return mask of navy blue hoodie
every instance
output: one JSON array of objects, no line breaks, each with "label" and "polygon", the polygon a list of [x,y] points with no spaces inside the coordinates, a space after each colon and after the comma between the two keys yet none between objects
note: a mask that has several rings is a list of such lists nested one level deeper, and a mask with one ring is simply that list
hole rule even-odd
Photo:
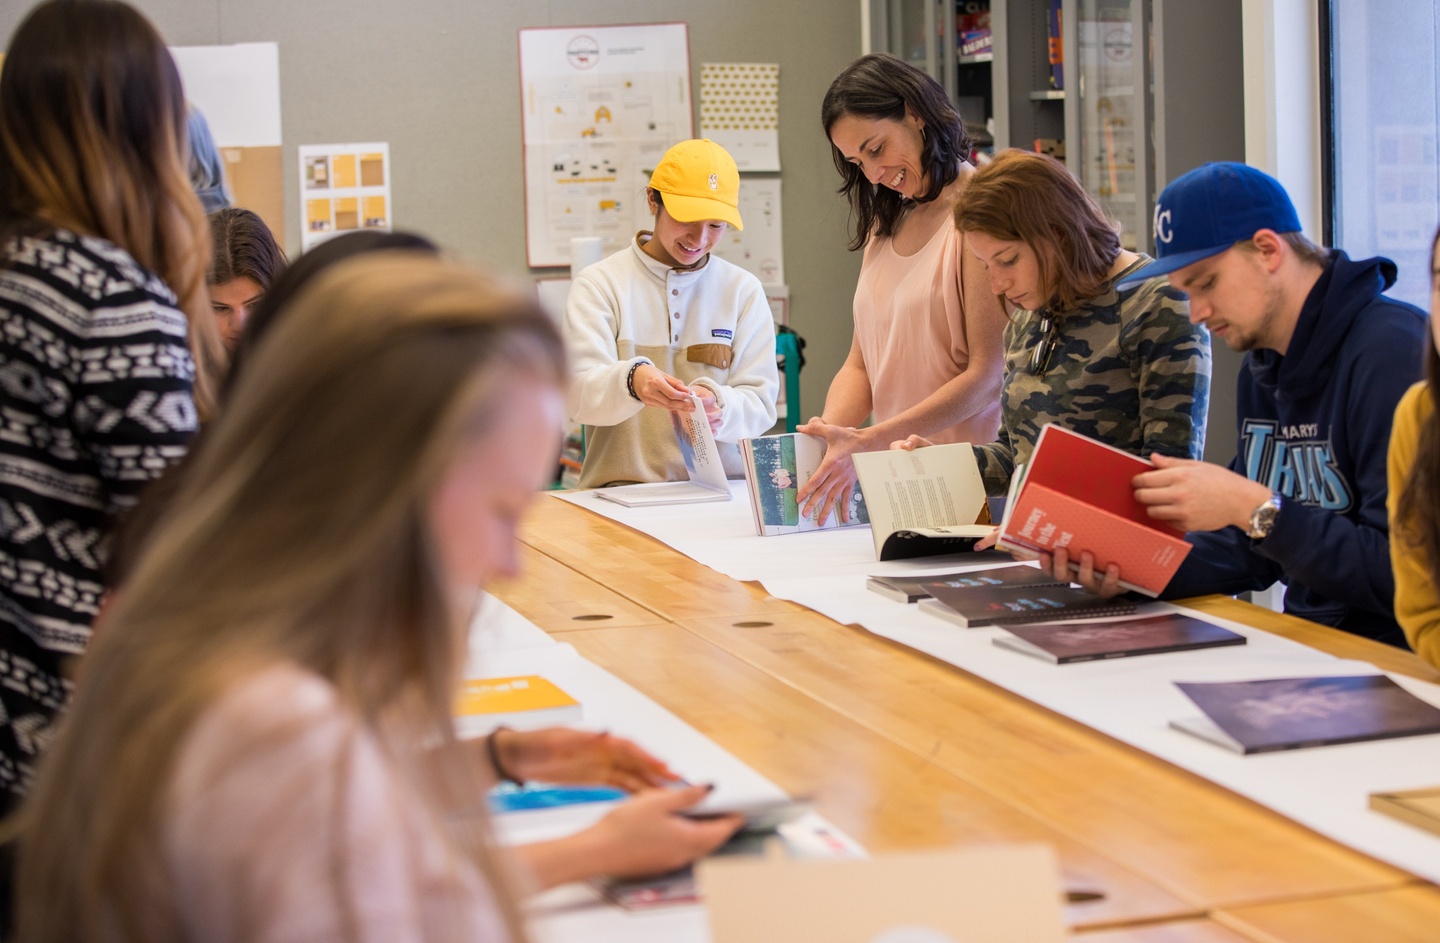
[{"label": "navy blue hoodie", "polygon": [[1163,594],[1167,598],[1262,589],[1279,580],[1287,584],[1286,612],[1404,648],[1406,642],[1393,614],[1394,582],[1388,547],[1386,456],[1394,411],[1403,393],[1421,377],[1427,327],[1423,311],[1381,295],[1395,281],[1396,265],[1384,257],[1355,262],[1336,250],[1323,275],[1306,298],[1286,355],[1267,349],[1247,353],[1238,381],[1238,453],[1229,468],[1285,496],[1271,535],[1257,542],[1236,527],[1187,536],[1194,547]]}]

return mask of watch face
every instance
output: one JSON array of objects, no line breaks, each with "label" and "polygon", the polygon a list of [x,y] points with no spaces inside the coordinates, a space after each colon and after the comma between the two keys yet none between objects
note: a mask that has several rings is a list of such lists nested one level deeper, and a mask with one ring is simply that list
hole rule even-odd
[{"label": "watch face", "polygon": [[1273,500],[1256,509],[1251,518],[1250,537],[1259,539],[1269,535],[1278,516],[1279,510],[1278,503]]}]

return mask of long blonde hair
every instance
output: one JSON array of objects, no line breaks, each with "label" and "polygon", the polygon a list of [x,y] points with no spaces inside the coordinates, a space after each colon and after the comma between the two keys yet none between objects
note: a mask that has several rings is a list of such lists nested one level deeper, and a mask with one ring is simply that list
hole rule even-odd
[{"label": "long blonde hair", "polygon": [[[133,902],[172,900],[160,846],[163,789],[187,729],[234,682],[269,664],[294,663],[330,681],[340,701],[398,759],[423,737],[442,742],[439,776],[419,784],[435,813],[458,796],[478,797],[485,777],[455,745],[449,717],[465,654],[463,622],[444,583],[429,526],[428,500],[460,445],[486,435],[516,382],[530,377],[559,388],[564,376],[563,346],[554,324],[536,305],[467,270],[420,253],[394,251],[341,262],[302,291],[260,344],[225,409],[211,426],[109,621],[88,654],[78,691],[20,820],[18,897],[20,940],[112,940],[117,919],[127,940],[164,938],[149,915]],[[455,847],[476,859],[499,899],[514,939],[523,940],[523,927],[481,823]]]},{"label": "long blonde hair", "polygon": [[188,321],[189,346],[196,364],[195,397],[201,418],[208,418],[227,359],[209,303],[205,275],[210,259],[210,235],[202,206],[189,184],[185,103],[178,71],[159,34],[141,14],[118,0],[50,0],[31,11],[15,33],[0,71],[0,237],[38,233],[55,226],[106,239],[126,251],[141,267],[160,276],[174,293]]}]

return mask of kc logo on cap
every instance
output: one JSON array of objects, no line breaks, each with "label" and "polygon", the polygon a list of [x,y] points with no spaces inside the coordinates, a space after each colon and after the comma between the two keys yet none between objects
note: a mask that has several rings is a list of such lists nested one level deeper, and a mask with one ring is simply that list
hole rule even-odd
[{"label": "kc logo on cap", "polygon": [[1168,244],[1173,240],[1173,231],[1171,227],[1172,211],[1158,202],[1155,210],[1154,227],[1157,243]]}]

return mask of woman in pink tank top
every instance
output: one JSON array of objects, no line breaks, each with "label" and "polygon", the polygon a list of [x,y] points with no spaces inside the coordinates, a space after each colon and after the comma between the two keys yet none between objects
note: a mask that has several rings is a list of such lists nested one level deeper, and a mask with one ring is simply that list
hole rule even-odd
[{"label": "woman in pink tank top", "polygon": [[[854,61],[832,84],[822,104],[822,119],[856,224],[851,250],[865,250],[854,302],[854,335],[849,355],[829,387],[823,412],[798,430],[827,440],[827,457],[799,493],[806,514],[846,514],[856,479],[851,454],[886,449],[891,442],[915,433],[934,441],[988,443],[999,429],[1005,314],[982,266],[964,247],[964,237],[952,223],[953,209],[974,170],[967,160],[973,144],[953,104],[933,78],[888,54],[873,54]],[[873,425],[861,426],[873,414]]]}]

